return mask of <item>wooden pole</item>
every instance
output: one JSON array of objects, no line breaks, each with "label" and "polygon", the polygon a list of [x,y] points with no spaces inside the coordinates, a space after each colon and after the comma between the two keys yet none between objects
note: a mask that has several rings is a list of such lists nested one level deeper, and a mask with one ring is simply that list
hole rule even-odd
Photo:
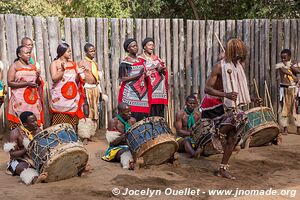
[{"label": "wooden pole", "polygon": [[220,45],[223,51],[224,53],[225,51],[225,50],[220,40],[219,39],[218,35],[215,33],[214,34],[215,36],[218,41],[218,42]]}]

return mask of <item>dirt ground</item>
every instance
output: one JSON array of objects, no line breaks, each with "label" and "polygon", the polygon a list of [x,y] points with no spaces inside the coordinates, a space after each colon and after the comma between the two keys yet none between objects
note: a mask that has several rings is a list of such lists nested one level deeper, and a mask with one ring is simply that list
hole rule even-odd
[{"label": "dirt ground", "polygon": [[[0,153],[0,199],[96,199],[148,199],[150,195],[112,195],[112,189],[117,188],[123,193],[127,188],[131,190],[155,190],[162,191],[161,195],[159,193],[151,199],[223,199],[232,198],[232,195],[221,196],[211,195],[207,194],[209,190],[217,189],[236,190],[236,188],[250,190],[267,190],[271,188],[275,190],[286,189],[296,189],[297,193],[294,198],[280,195],[274,196],[257,197],[245,196],[232,199],[300,199],[300,135],[291,134],[283,137],[284,144],[280,146],[275,145],[252,148],[234,153],[230,162],[231,167],[230,170],[237,178],[237,180],[229,180],[214,176],[214,172],[218,167],[222,155],[218,155],[207,157],[203,157],[197,160],[188,158],[186,154],[180,154],[180,165],[176,166],[167,163],[159,166],[152,166],[138,170],[132,171],[122,169],[119,163],[112,163],[106,162],[100,159],[107,147],[103,131],[96,138],[96,142],[90,142],[86,147],[89,153],[89,162],[94,168],[92,172],[83,177],[76,177],[62,181],[25,186],[20,180],[18,176],[10,176],[5,174],[6,163],[10,157],[1,148]],[[174,191],[189,188],[201,191],[196,196],[191,193],[184,195],[166,195],[166,191],[171,192],[170,188]],[[5,136],[1,143],[1,147],[5,140]]]}]

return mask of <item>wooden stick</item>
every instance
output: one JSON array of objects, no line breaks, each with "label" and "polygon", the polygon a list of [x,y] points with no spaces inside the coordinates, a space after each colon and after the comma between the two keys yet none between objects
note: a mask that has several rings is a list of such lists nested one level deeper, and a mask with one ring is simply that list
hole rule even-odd
[{"label": "wooden stick", "polygon": [[[256,84],[256,79],[253,79],[253,82],[255,87],[256,93],[258,98],[260,98],[260,96],[258,91],[257,82]],[[262,106],[263,105],[260,105],[261,109],[261,111],[264,121],[266,121]]]},{"label": "wooden stick", "polygon": [[268,86],[266,80],[265,81],[265,86],[267,94],[267,95],[271,109],[274,116],[275,116],[275,115],[272,103],[269,91]]},{"label": "wooden stick", "polygon": [[225,50],[220,40],[219,39],[218,35],[217,35],[215,31],[214,34],[217,40],[221,47],[223,51],[224,53],[225,51]]}]

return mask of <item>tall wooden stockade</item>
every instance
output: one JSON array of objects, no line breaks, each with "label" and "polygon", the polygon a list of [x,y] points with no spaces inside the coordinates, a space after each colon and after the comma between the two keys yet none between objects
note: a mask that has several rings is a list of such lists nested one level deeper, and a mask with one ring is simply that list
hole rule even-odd
[{"label": "tall wooden stockade", "polygon": [[[116,107],[119,88],[118,72],[119,62],[126,54],[122,46],[126,38],[135,37],[140,45],[140,52],[142,52],[141,43],[145,37],[153,37],[156,44],[155,52],[164,60],[169,71],[170,95],[168,107],[168,117],[171,125],[174,120],[175,112],[182,108],[185,102],[185,97],[193,92],[199,92],[202,99],[204,95],[204,89],[206,80],[219,54],[222,50],[216,36],[216,34],[224,46],[227,39],[236,36],[242,39],[248,47],[248,58],[246,62],[246,73],[252,94],[256,95],[252,80],[256,79],[260,96],[264,98],[265,89],[264,84],[266,80],[274,109],[276,114],[278,102],[277,76],[275,70],[275,64],[280,61],[280,51],[284,48],[290,48],[294,59],[300,59],[300,19],[294,19],[275,20],[265,19],[223,20],[224,21],[202,20],[165,19],[143,19],[67,18],[60,20],[55,17],[44,18],[9,14],[5,15],[0,14],[0,59],[5,63],[4,84],[7,80],[6,73],[8,68],[15,58],[15,51],[24,35],[34,39],[35,45],[36,57],[41,66],[43,79],[48,83],[48,88],[52,86],[49,70],[50,63],[56,56],[56,48],[61,41],[65,41],[71,45],[74,60],[78,61],[84,57],[83,47],[86,42],[92,42],[97,48],[96,60],[102,75],[102,85],[110,99],[105,106],[105,110],[101,113],[100,126],[105,128],[105,122],[113,116],[113,111]],[[7,127],[5,112],[8,97],[0,112],[0,131]],[[45,86],[45,109],[46,125],[49,126],[50,122],[49,113],[47,108],[48,102],[47,92]]]}]

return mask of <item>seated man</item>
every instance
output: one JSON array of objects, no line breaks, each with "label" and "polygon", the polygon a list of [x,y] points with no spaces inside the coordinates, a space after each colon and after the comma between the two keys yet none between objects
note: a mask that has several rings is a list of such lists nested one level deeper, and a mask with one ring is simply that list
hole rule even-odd
[{"label": "seated man", "polygon": [[10,160],[7,169],[7,173],[13,175],[20,175],[21,180],[27,185],[36,183],[41,182],[47,178],[47,173],[43,173],[39,174],[33,167],[33,162],[29,157],[27,151],[28,146],[34,135],[42,130],[38,127],[37,118],[32,112],[26,111],[20,114],[20,118],[22,125],[12,130],[9,135],[9,141],[4,144],[4,151],[10,154]]},{"label": "seated man", "polygon": [[192,127],[201,117],[201,113],[196,108],[198,104],[196,97],[193,95],[191,95],[186,98],[186,104],[185,108],[181,110],[177,113],[176,114],[175,126],[178,138],[176,139],[179,145],[179,147],[178,151],[181,152],[187,152],[191,157],[195,157],[197,158],[199,157],[201,153],[201,149],[195,150],[196,149],[196,145],[194,139],[190,136],[192,136]]},{"label": "seated man", "polygon": [[130,129],[131,125],[132,125],[136,122],[135,118],[131,117],[131,111],[129,105],[124,103],[122,103],[118,105],[118,116],[109,121],[108,128],[108,129],[106,133],[106,138],[110,146],[105,153],[105,154],[102,158],[103,160],[110,161],[120,161],[123,168],[126,169],[133,169],[134,167],[134,160],[125,140],[127,131]]}]

